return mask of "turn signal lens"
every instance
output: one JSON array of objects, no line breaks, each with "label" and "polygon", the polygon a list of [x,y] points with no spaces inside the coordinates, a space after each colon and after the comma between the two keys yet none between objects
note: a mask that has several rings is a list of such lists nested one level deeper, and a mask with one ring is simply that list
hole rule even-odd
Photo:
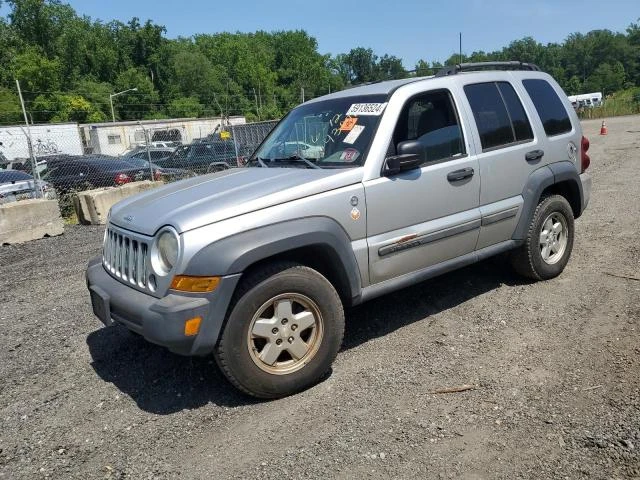
[{"label": "turn signal lens", "polygon": [[196,292],[200,293],[213,291],[220,284],[220,277],[185,276],[178,275],[173,278],[170,288],[175,290],[189,292]]},{"label": "turn signal lens", "polygon": [[190,319],[185,322],[184,332],[185,336],[194,336],[198,334],[202,318],[199,316]]}]

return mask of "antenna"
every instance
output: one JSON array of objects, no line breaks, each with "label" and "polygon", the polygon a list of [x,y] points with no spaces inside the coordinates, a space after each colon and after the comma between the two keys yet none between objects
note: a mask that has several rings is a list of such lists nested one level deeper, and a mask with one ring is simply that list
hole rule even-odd
[{"label": "antenna", "polygon": [[459,36],[459,62],[460,64],[463,63],[462,60],[462,34],[460,31]]}]

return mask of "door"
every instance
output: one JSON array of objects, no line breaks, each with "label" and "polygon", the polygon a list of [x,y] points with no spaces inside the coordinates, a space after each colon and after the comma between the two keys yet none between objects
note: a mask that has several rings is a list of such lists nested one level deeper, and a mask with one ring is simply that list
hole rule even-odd
[{"label": "door", "polygon": [[543,144],[544,140],[534,135],[531,123],[521,101],[512,84],[507,81],[487,82],[466,84],[463,89],[474,119],[474,131],[477,136],[475,143],[478,149],[477,156],[482,186],[480,196],[480,207],[482,218],[482,226],[476,249],[480,249],[510,239],[517,225],[523,204],[523,191],[531,173],[547,163]]},{"label": "door", "polygon": [[405,153],[418,148],[423,162],[420,168],[365,182],[370,280],[373,285],[474,251],[480,226],[479,199],[480,184],[477,158],[468,155],[459,113],[448,90],[438,90],[422,93],[409,99],[401,110],[389,150],[390,155]]}]

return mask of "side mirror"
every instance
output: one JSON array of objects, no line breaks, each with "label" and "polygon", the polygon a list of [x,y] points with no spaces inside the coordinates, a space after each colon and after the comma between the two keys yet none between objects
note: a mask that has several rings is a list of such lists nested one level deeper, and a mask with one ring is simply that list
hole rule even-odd
[{"label": "side mirror", "polygon": [[402,154],[400,155],[393,156],[386,158],[383,173],[386,176],[390,176],[405,171],[419,168],[422,163],[421,157],[417,154]]}]

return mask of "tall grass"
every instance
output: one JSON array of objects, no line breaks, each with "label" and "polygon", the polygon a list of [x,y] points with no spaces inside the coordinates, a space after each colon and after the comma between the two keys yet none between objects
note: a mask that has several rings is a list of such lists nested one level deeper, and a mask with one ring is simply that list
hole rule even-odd
[{"label": "tall grass", "polygon": [[597,119],[625,115],[640,114],[640,87],[635,87],[629,89],[618,91],[606,97],[602,106],[593,108],[588,108],[578,111],[578,114],[581,119]]}]

